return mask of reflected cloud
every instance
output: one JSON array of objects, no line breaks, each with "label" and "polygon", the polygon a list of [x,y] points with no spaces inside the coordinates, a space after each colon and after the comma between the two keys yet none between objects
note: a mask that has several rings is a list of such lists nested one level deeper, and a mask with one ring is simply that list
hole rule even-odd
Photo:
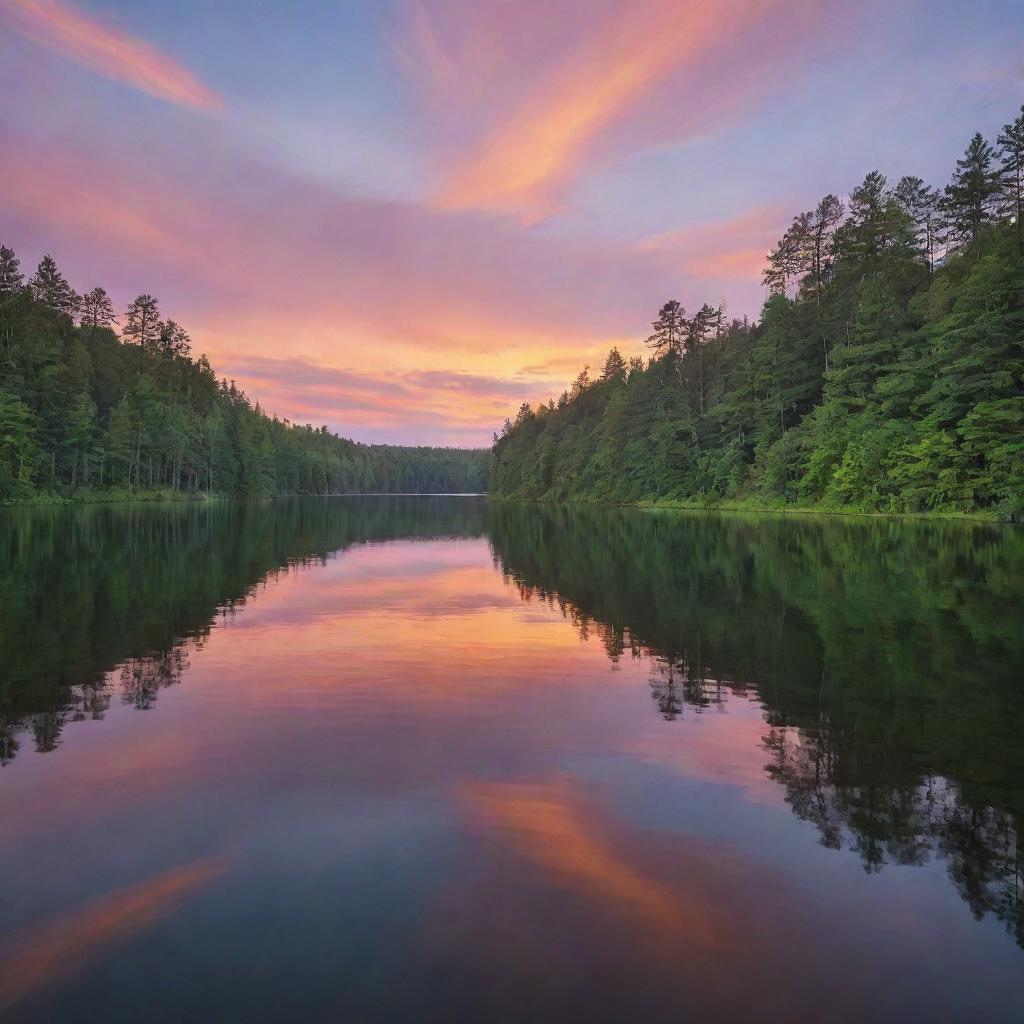
[{"label": "reflected cloud", "polygon": [[494,838],[520,856],[539,866],[559,885],[634,921],[657,935],[682,934],[706,951],[721,950],[732,945],[713,902],[688,886],[685,892],[651,877],[635,866],[635,859],[621,856],[601,830],[594,809],[588,806],[583,792],[566,778],[527,783],[469,783],[460,792],[473,826],[490,838]]},{"label": "reflected cloud", "polygon": [[173,868],[137,884],[114,891],[83,908],[54,918],[5,944],[3,961],[0,967],[0,1007],[9,1005],[38,988],[55,984],[80,969],[114,943],[123,941],[145,930],[169,915],[189,897],[226,872],[227,862],[220,858],[207,858]]}]

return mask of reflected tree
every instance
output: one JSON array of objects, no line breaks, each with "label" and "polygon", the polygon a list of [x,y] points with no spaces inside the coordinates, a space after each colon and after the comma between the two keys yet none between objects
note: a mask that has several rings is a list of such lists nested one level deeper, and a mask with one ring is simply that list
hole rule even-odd
[{"label": "reflected tree", "polygon": [[350,546],[382,540],[483,535],[487,527],[484,501],[438,497],[379,497],[372,500],[300,498],[274,502],[21,508],[0,509],[0,765],[10,763],[23,749],[20,734],[31,733],[36,751],[57,750],[66,723],[103,719],[116,692],[124,704],[143,711],[154,706],[160,690],[181,680],[188,670],[188,651],[200,647],[215,624],[236,612],[272,576],[301,567],[323,565]]},{"label": "reflected tree", "polygon": [[626,647],[651,663],[650,690],[658,715],[669,722],[728,702],[730,694],[756,696],[765,717],[766,777],[781,787],[792,813],[816,826],[823,846],[855,852],[868,872],[944,859],[952,882],[975,916],[995,915],[1022,944],[1022,890],[1017,848],[1017,823],[1024,812],[1024,694],[1018,668],[1024,661],[1024,624],[1020,612],[1024,574],[1024,534],[1009,527],[879,520],[787,519],[707,514],[662,514],[502,503],[492,508],[490,531],[496,565],[525,598],[544,597],[585,635],[598,635],[613,662]]}]

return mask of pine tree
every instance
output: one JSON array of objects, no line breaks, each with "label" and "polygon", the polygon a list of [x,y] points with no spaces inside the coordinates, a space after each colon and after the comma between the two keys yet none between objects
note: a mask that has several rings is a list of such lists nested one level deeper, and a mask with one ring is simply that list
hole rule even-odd
[{"label": "pine tree", "polygon": [[168,357],[188,357],[191,352],[191,339],[187,332],[173,320],[168,319],[160,328],[158,346],[162,354]]},{"label": "pine tree", "polygon": [[893,198],[906,215],[912,227],[912,244],[929,270],[929,280],[933,275],[937,251],[944,241],[943,223],[939,206],[940,196],[938,191],[926,185],[919,176],[903,176],[893,191]]},{"label": "pine tree", "polygon": [[653,333],[647,338],[647,343],[660,356],[679,357],[681,353],[687,324],[685,310],[678,300],[670,300],[661,307],[657,320],[652,323]]},{"label": "pine tree", "polygon": [[996,152],[980,133],[976,133],[967,148],[962,159],[957,161],[957,169],[952,181],[944,190],[942,205],[947,214],[953,235],[965,246],[970,246],[976,241],[984,225],[991,220],[1000,194],[999,171],[993,167]]},{"label": "pine tree", "polygon": [[1001,184],[1010,207],[1011,215],[1015,220],[1018,255],[1024,256],[1024,104],[1020,114],[1016,120],[1005,125],[997,140],[1001,160],[1000,167]]},{"label": "pine tree", "polygon": [[128,308],[126,315],[126,323],[122,333],[125,339],[136,344],[142,349],[149,349],[156,343],[160,335],[161,326],[157,300],[149,294],[144,294],[137,297]]},{"label": "pine tree", "polygon": [[720,335],[723,321],[723,308],[713,307],[705,302],[690,321],[686,341],[686,354],[690,363],[696,363],[696,371],[689,372],[690,384],[696,388],[698,400],[698,409],[703,416],[705,409],[704,347],[708,341]]},{"label": "pine tree", "polygon": [[791,279],[810,274],[814,284],[816,303],[820,305],[823,284],[830,273],[834,255],[834,233],[844,214],[844,206],[837,196],[829,194],[821,199],[815,210],[802,213],[796,216],[777,246],[768,256],[768,265],[763,275],[763,281],[773,293],[784,294]]},{"label": "pine tree", "polygon": [[843,258],[863,268],[865,263],[873,263],[892,242],[896,227],[893,198],[889,190],[886,177],[876,170],[867,174],[862,182],[849,193],[849,216],[840,231],[837,241],[840,254]]},{"label": "pine tree", "polygon": [[52,257],[46,254],[39,264],[35,276],[31,279],[30,284],[34,298],[41,303],[58,312],[71,315],[77,310],[79,298],[61,273]]},{"label": "pine tree", "polygon": [[[834,256],[834,232],[844,214],[844,205],[837,196],[830,194],[822,198],[807,222],[807,241],[806,248],[809,259],[809,271],[814,280],[816,305],[820,305],[823,285],[830,272]],[[719,310],[719,328],[721,324],[721,310]]]},{"label": "pine tree", "polygon": [[109,328],[116,320],[112,302],[107,293],[102,287],[95,287],[81,298],[81,326],[90,328],[90,332],[94,332],[100,328]]},{"label": "pine tree", "polygon": [[609,352],[604,365],[601,376],[602,381],[606,381],[618,378],[624,375],[626,367],[623,359],[617,348],[613,347]]},{"label": "pine tree", "polygon": [[0,245],[0,299],[6,298],[23,287],[24,279],[20,269],[20,263],[13,250],[5,246]]},{"label": "pine tree", "polygon": [[573,384],[571,389],[569,398],[570,402],[574,402],[580,398],[591,386],[591,381],[589,375],[589,364],[581,370]]},{"label": "pine tree", "polygon": [[774,294],[784,295],[790,281],[804,272],[806,262],[805,257],[812,213],[803,213],[794,218],[793,222],[772,251],[767,255],[767,265],[762,276],[763,284]]}]

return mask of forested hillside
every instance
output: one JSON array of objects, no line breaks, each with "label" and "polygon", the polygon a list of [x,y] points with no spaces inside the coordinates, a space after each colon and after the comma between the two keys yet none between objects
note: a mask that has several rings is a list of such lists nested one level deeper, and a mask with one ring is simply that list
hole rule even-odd
[{"label": "forested hillside", "polygon": [[596,380],[585,367],[568,393],[535,409],[526,404],[495,438],[491,492],[507,496],[554,499],[723,501],[899,512],[988,510],[1007,519],[1024,517],[1024,108],[992,144],[976,134],[941,191],[909,175],[894,184],[873,171],[843,199],[831,194],[797,217],[768,257],[764,280],[770,292],[758,323],[726,318],[722,309],[703,304],[690,316],[678,300],[662,306],[648,342],[653,354],[627,362],[613,349]]},{"label": "forested hillside", "polygon": [[[144,492],[196,492],[237,497],[364,492],[482,491],[486,488],[489,455],[486,451],[359,444],[315,427],[270,418],[232,382],[219,380],[204,355],[193,359],[188,333],[172,320],[162,318],[155,298],[140,295],[119,319],[104,288],[78,295],[48,255],[27,282],[15,252],[0,245],[0,500],[52,495],[83,497],[99,494],[134,496]],[[121,337],[113,329],[120,319]]]}]

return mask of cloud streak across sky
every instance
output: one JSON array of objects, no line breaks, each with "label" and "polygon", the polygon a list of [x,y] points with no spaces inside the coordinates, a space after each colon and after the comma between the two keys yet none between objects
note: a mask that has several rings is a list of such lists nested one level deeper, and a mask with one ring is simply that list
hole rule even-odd
[{"label": "cloud streak across sky", "polygon": [[220,110],[223,105],[221,98],[184,67],[151,45],[99,20],[87,16],[61,0],[3,0],[0,5],[13,29],[39,45],[104,76],[126,84],[165,101],[207,112]]},{"label": "cloud streak across sky", "polygon": [[[519,403],[555,397],[585,362],[597,367],[612,343],[635,355],[659,304],[675,296],[691,307],[724,301],[732,315],[758,314],[760,260],[792,216],[828,191],[845,192],[874,165],[893,176],[916,172],[940,185],[971,132],[1001,125],[1019,101],[1019,80],[980,72],[1014,65],[1024,34],[1008,16],[1010,0],[965,18],[955,5],[913,3],[895,12],[874,1],[851,10],[835,0],[635,0],[559,0],[514,4],[493,0],[361,0],[303,10],[272,2],[246,20],[231,5],[83,0],[0,0],[0,242],[14,246],[28,268],[49,251],[80,291],[102,283],[122,306],[141,291],[153,292],[222,374],[236,379],[270,412],[369,441],[482,444]],[[916,16],[932,26],[927,48],[915,48]],[[963,81],[948,78],[953,52]],[[909,80],[930,82],[928,90],[908,91]],[[294,127],[285,140],[267,124]]]}]

